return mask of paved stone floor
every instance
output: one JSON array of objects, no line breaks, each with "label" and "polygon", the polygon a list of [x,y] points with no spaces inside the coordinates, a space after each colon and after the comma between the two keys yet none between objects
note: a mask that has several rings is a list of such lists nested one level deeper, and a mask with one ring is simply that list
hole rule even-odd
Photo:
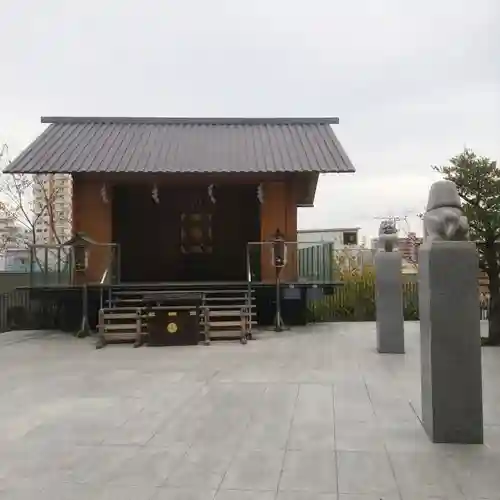
[{"label": "paved stone floor", "polygon": [[374,323],[321,324],[283,334],[265,334],[245,347],[237,343],[214,343],[211,347],[147,348],[134,349],[130,346],[110,346],[96,352],[91,339],[79,340],[61,334],[12,332],[0,335],[0,498],[46,500],[86,499],[95,500],[350,500],[500,499],[500,348],[483,348],[486,446],[432,445],[417,420],[419,401],[418,323],[406,323],[407,355],[380,355],[375,352]]}]

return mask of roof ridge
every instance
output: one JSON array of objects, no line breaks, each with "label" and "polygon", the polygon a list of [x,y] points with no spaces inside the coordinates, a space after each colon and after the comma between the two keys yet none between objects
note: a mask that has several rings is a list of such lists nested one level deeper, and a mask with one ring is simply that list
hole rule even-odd
[{"label": "roof ridge", "polygon": [[52,117],[41,117],[41,123],[62,124],[77,124],[100,123],[107,124],[111,123],[136,124],[159,124],[174,125],[191,124],[195,125],[199,124],[208,125],[266,125],[315,124],[319,125],[339,123],[339,117],[225,117],[134,117],[81,117],[59,116]]}]

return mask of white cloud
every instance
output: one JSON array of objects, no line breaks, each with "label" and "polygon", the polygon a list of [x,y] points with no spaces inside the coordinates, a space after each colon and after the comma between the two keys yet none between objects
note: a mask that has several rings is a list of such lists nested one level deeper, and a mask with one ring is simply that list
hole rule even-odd
[{"label": "white cloud", "polygon": [[494,158],[500,158],[500,49],[497,26],[500,20],[500,3],[496,0],[423,0],[412,4],[398,0],[312,0],[179,0],[118,0],[75,2],[20,0],[2,5],[2,77],[0,81],[0,142],[9,142],[11,154],[16,154],[40,132],[40,115],[291,116],[311,115],[340,116],[341,124],[334,128],[359,171],[352,177],[334,176],[321,180],[315,209],[301,211],[300,220],[302,225],[360,225],[368,235],[377,231],[371,214],[398,213],[423,206],[433,176],[429,165],[443,163],[466,145]]},{"label": "white cloud", "polygon": [[421,234],[421,225],[417,214],[423,211],[427,202],[427,196],[429,188],[432,182],[440,177],[430,171],[429,174],[420,176],[402,173],[394,175],[380,176],[364,176],[360,178],[356,174],[339,176],[331,175],[323,176],[318,185],[315,207],[300,209],[299,214],[299,226],[304,229],[318,227],[326,228],[341,227],[361,227],[361,233],[369,238],[376,235],[380,222],[377,217],[395,216],[408,218],[408,224],[401,224],[401,230],[406,231],[410,230]]}]

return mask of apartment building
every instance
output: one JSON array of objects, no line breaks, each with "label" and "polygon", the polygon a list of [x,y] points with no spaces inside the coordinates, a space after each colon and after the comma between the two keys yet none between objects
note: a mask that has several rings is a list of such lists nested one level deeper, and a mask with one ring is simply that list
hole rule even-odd
[{"label": "apartment building", "polygon": [[0,271],[7,271],[18,270],[17,263],[21,264],[21,261],[17,262],[17,256],[23,255],[25,258],[27,250],[23,247],[29,236],[24,228],[20,225],[18,223],[14,217],[5,215],[0,218]]},{"label": "apartment building", "polygon": [[334,228],[322,229],[298,230],[297,233],[298,248],[300,249],[324,243],[333,243],[335,249],[339,250],[346,247],[353,248],[359,246],[359,236],[358,238],[359,227],[355,227],[353,228]]},{"label": "apartment building", "polygon": [[36,243],[41,244],[58,244],[70,239],[72,231],[71,211],[72,189],[72,183],[71,176],[63,174],[44,174],[35,176],[33,187],[33,210],[35,218],[35,235]]},{"label": "apartment building", "polygon": [[0,219],[0,248],[9,247],[17,247],[24,234],[23,228],[21,228],[14,217],[8,216],[2,216]]}]

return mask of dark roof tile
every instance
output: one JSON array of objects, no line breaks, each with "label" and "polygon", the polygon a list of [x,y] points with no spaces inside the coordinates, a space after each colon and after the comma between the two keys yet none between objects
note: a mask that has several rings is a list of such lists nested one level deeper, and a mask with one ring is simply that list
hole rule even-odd
[{"label": "dark roof tile", "polygon": [[297,119],[273,118],[269,119],[251,118],[210,119],[166,118],[42,118],[42,123],[50,123],[49,127],[16,159],[5,169],[5,173],[67,173],[90,172],[200,173],[267,172],[305,172],[324,173],[354,172],[353,166],[331,128],[331,124],[338,123],[337,119],[311,118]]}]

